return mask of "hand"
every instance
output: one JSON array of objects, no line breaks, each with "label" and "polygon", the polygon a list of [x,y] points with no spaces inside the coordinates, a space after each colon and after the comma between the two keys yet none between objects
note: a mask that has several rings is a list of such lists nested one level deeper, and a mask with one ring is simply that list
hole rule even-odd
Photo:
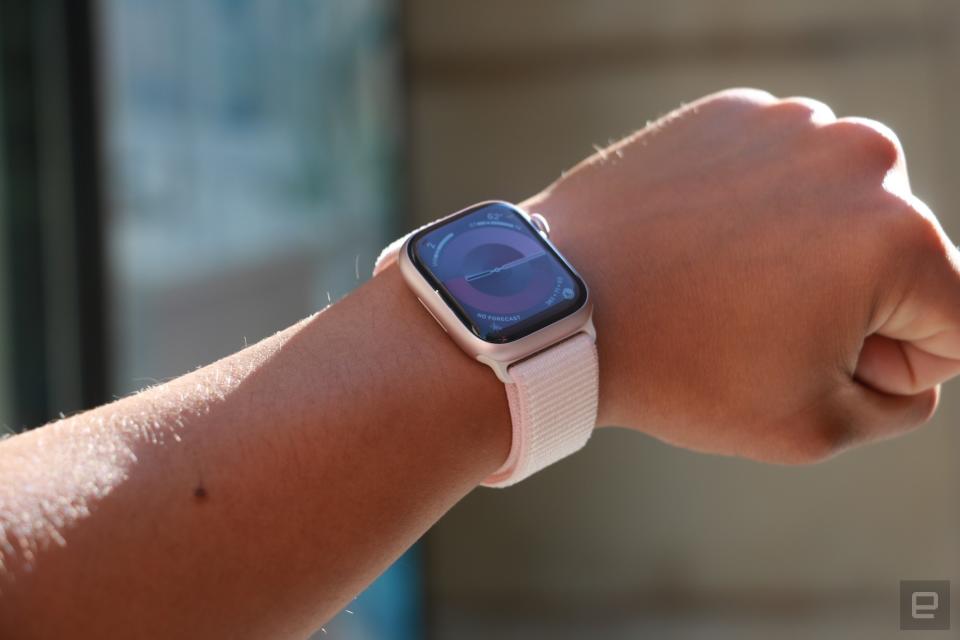
[{"label": "hand", "polygon": [[863,119],[836,118],[826,105],[809,99],[778,100],[761,90],[731,90],[700,99],[584,161],[524,206],[545,215],[552,224],[554,241],[585,277],[595,297],[601,369],[601,423],[633,427],[679,446],[776,462],[799,463],[819,460],[849,446],[898,434],[926,422],[935,410],[940,383],[960,371],[960,259],[930,210],[910,192],[903,153],[895,135],[881,124]]}]

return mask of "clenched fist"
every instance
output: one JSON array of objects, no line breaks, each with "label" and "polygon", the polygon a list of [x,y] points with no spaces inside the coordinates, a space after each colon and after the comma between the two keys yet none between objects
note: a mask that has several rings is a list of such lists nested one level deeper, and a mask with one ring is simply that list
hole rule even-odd
[{"label": "clenched fist", "polygon": [[902,433],[925,422],[936,408],[940,383],[960,371],[960,260],[931,211],[911,193],[902,148],[891,130],[867,119],[837,118],[825,104],[805,98],[779,99],[759,90],[729,90],[694,102],[582,162],[524,205],[550,219],[555,243],[583,273],[595,297],[601,369],[601,423],[632,427],[679,446],[776,462],[797,463],[819,460],[849,446]]}]

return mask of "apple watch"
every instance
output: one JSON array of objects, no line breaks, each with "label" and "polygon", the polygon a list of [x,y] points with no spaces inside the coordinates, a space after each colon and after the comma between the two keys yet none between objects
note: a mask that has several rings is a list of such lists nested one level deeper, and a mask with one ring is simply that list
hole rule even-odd
[{"label": "apple watch", "polygon": [[482,483],[490,487],[508,487],[585,446],[596,423],[599,381],[591,298],[586,283],[549,240],[549,225],[539,213],[530,215],[508,202],[490,201],[474,205],[420,228],[389,245],[377,259],[374,275],[396,261],[407,286],[465,354],[489,366],[505,384],[513,424],[511,449],[506,462]]}]

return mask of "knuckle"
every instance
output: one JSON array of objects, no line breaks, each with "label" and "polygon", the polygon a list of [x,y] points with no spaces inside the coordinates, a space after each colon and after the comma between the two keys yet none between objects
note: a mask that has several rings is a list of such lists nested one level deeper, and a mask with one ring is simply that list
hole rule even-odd
[{"label": "knuckle", "polygon": [[906,241],[908,253],[912,253],[918,264],[928,267],[941,264],[939,258],[948,255],[947,246],[937,223],[921,216],[912,216],[908,225],[909,230]]},{"label": "knuckle", "polygon": [[805,437],[802,442],[797,443],[793,443],[790,455],[785,459],[786,463],[794,465],[810,465],[820,463],[829,459],[839,452],[841,447],[835,443],[832,438],[825,437],[821,434],[815,434],[817,435]]},{"label": "knuckle", "polygon": [[901,164],[903,157],[902,145],[894,131],[885,125],[877,121],[864,118],[855,118],[851,117],[838,119],[828,126],[830,133],[843,143],[855,149],[865,156],[870,163],[878,165],[887,171]]},{"label": "knuckle", "polygon": [[764,90],[751,88],[729,88],[707,96],[704,100],[705,104],[721,105],[729,107],[752,108],[757,108],[770,105],[777,101],[776,97]]},{"label": "knuckle", "polygon": [[943,249],[944,243],[943,235],[938,222],[933,214],[923,202],[914,196],[903,197],[888,192],[885,196],[887,202],[886,206],[887,218],[891,223],[886,226],[893,240],[901,245],[908,245],[922,254],[926,254],[932,250],[939,251]]},{"label": "knuckle", "polygon": [[773,112],[788,117],[800,118],[819,124],[825,124],[835,121],[836,117],[833,111],[826,103],[812,98],[801,96],[796,96],[778,100],[767,107]]},{"label": "knuckle", "polygon": [[825,402],[815,416],[815,422],[805,438],[805,452],[810,463],[821,462],[856,444],[861,438],[860,427],[857,419],[853,412],[839,398],[835,398],[831,401]]},{"label": "knuckle", "polygon": [[854,441],[854,432],[851,423],[838,420],[834,417],[820,419],[814,424],[790,436],[783,449],[787,453],[782,457],[782,462],[792,465],[805,465],[816,464],[830,459]]}]

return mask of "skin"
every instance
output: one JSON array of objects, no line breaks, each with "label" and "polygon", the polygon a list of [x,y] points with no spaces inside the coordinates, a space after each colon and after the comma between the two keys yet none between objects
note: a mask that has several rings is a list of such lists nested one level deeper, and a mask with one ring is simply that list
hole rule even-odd
[{"label": "skin", "polygon": [[[507,456],[511,425],[503,387],[487,368],[464,357],[408,291],[394,267],[323,312],[226,359],[140,394],[0,442],[0,637],[297,637],[316,628],[336,613]],[[629,427],[683,447],[777,463],[814,463],[852,446],[902,433],[924,423],[935,410],[940,384],[960,371],[960,260],[930,211],[910,193],[901,147],[892,132],[872,121],[835,118],[826,105],[807,99],[777,100],[764,92],[734,89],[696,101],[585,161],[523,205],[550,220],[554,242],[584,276],[595,296],[601,383],[599,424]]]}]

